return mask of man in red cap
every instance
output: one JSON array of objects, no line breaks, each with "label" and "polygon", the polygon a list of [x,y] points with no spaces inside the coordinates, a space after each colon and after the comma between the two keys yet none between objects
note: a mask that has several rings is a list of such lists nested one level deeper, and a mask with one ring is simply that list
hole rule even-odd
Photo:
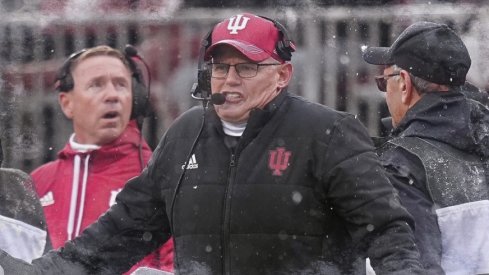
[{"label": "man in red cap", "polygon": [[[93,225],[59,251],[52,252],[22,268],[48,273],[117,273],[128,269],[127,258],[141,258],[173,235],[175,246],[175,268],[178,274],[365,274],[365,257],[369,257],[378,274],[422,274],[412,231],[412,219],[399,202],[397,195],[383,173],[367,131],[354,116],[312,103],[286,91],[293,72],[290,61],[295,46],[279,23],[269,19],[246,13],[234,16],[216,25],[210,35],[204,39],[200,57],[199,82],[192,96],[204,101],[203,107],[195,107],[178,118],[163,137],[148,166],[140,176],[129,181],[117,198],[117,203]],[[0,265],[16,271],[13,258],[3,253],[0,257]]]}]

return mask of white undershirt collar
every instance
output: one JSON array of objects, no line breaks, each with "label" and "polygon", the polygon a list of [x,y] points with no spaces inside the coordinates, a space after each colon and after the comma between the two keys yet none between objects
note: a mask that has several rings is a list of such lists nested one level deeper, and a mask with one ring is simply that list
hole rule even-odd
[{"label": "white undershirt collar", "polygon": [[247,122],[241,123],[232,123],[221,120],[222,122],[224,134],[235,137],[239,137],[242,136],[247,124]]}]

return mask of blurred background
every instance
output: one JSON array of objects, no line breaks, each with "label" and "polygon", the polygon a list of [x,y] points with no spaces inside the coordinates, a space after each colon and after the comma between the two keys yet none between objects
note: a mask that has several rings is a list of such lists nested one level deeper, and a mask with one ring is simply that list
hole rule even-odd
[{"label": "blurred background", "polygon": [[63,115],[57,103],[57,95],[53,87],[56,71],[71,53],[86,47],[104,44],[123,50],[126,44],[133,44],[149,65],[152,78],[151,87],[151,102],[154,113],[144,124],[144,134],[153,149],[166,129],[179,114],[196,104],[190,97],[190,90],[197,77],[197,58],[201,39],[216,22],[241,12],[250,12],[276,19],[286,26],[298,49],[292,58],[295,68],[295,74],[289,91],[305,97],[313,101],[356,114],[368,129],[371,135],[377,135],[381,128],[379,119],[388,115],[382,92],[378,92],[372,77],[380,73],[379,69],[365,63],[361,57],[361,46],[389,46],[401,31],[413,22],[423,20],[445,23],[452,27],[464,40],[473,59],[468,80],[482,89],[489,89],[489,18],[489,1],[477,0],[455,1],[375,0],[174,0],[0,0],[0,132],[4,153],[4,165],[29,172],[38,166],[55,158],[57,151],[61,149],[72,132],[71,124]]}]

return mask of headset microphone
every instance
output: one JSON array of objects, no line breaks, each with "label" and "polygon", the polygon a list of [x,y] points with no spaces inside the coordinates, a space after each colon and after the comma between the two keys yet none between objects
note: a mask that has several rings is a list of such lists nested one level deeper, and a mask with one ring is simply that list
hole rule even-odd
[{"label": "headset microphone", "polygon": [[226,99],[225,95],[224,95],[221,93],[215,93],[211,95],[211,100],[210,100],[212,104],[217,105],[221,105],[225,103]]}]

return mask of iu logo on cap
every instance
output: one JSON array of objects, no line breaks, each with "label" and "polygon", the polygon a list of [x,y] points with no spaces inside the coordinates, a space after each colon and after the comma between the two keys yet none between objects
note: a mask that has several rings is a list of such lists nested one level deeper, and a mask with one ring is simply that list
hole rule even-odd
[{"label": "iu logo on cap", "polygon": [[230,18],[228,24],[227,29],[230,30],[230,34],[238,34],[237,30],[243,30],[246,26],[250,18],[248,17],[246,17],[240,14],[240,15],[235,16]]},{"label": "iu logo on cap", "polygon": [[289,164],[289,159],[291,155],[291,151],[286,151],[284,147],[278,147],[274,150],[270,150],[269,153],[269,161],[268,165],[269,167],[273,172],[272,174],[275,176],[282,176],[284,170],[285,171],[286,170]]}]

